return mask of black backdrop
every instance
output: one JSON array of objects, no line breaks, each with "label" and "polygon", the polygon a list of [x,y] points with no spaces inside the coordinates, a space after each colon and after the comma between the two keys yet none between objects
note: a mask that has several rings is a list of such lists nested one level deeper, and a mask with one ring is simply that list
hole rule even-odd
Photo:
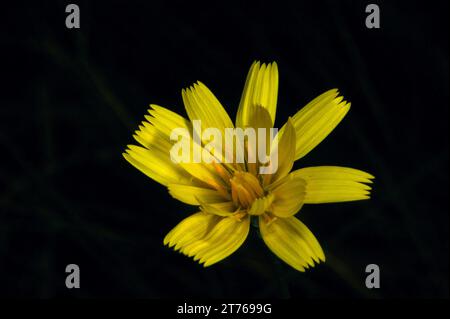
[{"label": "black backdrop", "polygon": [[[155,1],[78,1],[81,11],[81,30],[65,29],[65,1],[26,2],[13,6],[2,5],[2,92],[0,96],[0,184],[0,296],[53,297],[58,296],[203,297],[374,297],[448,297],[448,1],[376,1],[381,10],[381,29],[365,28],[365,1],[279,1],[250,4],[215,1],[206,5],[193,2]],[[234,117],[248,68],[255,59],[279,62],[280,82],[277,125],[321,92],[338,86],[353,108],[336,130],[296,166],[337,165],[361,168],[377,176],[371,201],[303,207],[299,216],[320,240],[329,260],[306,273],[298,273],[273,256],[254,232],[237,253],[215,266],[206,269],[162,245],[163,236],[182,219],[196,210],[172,199],[165,189],[129,165],[121,155],[151,102],[184,114],[179,90],[199,79],[209,86]],[[77,263],[81,269],[81,290],[67,290],[64,284],[66,264]],[[366,264],[377,263],[381,270],[381,289],[369,291],[364,284]]]}]

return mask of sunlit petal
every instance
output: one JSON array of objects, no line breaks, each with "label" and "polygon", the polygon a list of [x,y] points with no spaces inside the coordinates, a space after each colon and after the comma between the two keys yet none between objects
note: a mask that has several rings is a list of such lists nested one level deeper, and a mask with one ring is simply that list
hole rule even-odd
[{"label": "sunlit petal", "polygon": [[197,213],[185,219],[172,230],[165,238],[164,243],[170,247],[175,246],[175,249],[190,257],[207,267],[222,260],[230,255],[240,247],[245,240],[249,232],[250,220],[248,216],[241,219],[233,217],[220,217],[206,213]]},{"label": "sunlit petal", "polygon": [[265,63],[261,64],[259,61],[255,61],[252,65],[248,73],[238,110],[236,120],[236,126],[240,127],[244,127],[248,125],[249,121],[253,116],[251,106],[261,106],[267,109],[274,124],[275,120],[278,92],[278,67],[275,61],[266,65]]},{"label": "sunlit petal", "polygon": [[185,203],[192,205],[200,205],[201,202],[208,203],[217,203],[222,202],[227,199],[216,190],[202,187],[198,187],[189,185],[175,184],[169,184],[168,187],[169,193],[175,198]]},{"label": "sunlit petal", "polygon": [[371,188],[368,184],[372,183],[373,176],[365,172],[356,169],[343,167],[331,166],[320,166],[316,167],[310,167],[297,170],[290,173],[306,181],[306,186],[305,197],[304,201],[309,204],[324,203],[340,202],[362,200],[370,198],[370,192]]},{"label": "sunlit petal", "polygon": [[271,194],[275,197],[271,206],[271,211],[275,216],[284,218],[285,217],[289,217],[295,214],[300,210],[304,203],[306,183],[302,178],[291,173],[284,178],[273,184],[267,187]]},{"label": "sunlit petal", "polygon": [[324,93],[309,103],[292,117],[293,124],[296,132],[296,151],[295,160],[301,158],[311,151],[316,146],[326,137],[330,134],[333,129],[337,126],[350,109],[350,104],[343,100],[343,96],[338,96],[338,91],[334,89]]},{"label": "sunlit petal", "polygon": [[259,221],[259,226],[262,237],[264,241],[274,254],[291,266],[299,271],[303,271],[307,268],[314,266],[314,262],[318,263],[325,260],[325,256],[321,247],[317,240],[308,228],[300,221],[296,217],[268,219],[260,216]]}]

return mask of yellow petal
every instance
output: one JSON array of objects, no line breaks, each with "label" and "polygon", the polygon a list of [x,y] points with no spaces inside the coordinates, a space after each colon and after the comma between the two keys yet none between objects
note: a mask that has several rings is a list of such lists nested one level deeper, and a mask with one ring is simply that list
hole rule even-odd
[{"label": "yellow petal", "polygon": [[168,140],[170,140],[170,136],[173,129],[178,128],[186,128],[189,132],[192,130],[189,121],[176,113],[155,104],[151,104],[151,109],[148,111],[150,115],[145,116],[146,120],[157,130],[161,132],[166,138]]},{"label": "yellow petal", "polygon": [[[152,111],[151,112],[155,117],[147,117],[149,122],[144,121],[135,135],[135,139],[147,149],[136,146],[129,146],[130,149],[123,155],[131,164],[155,180],[166,186],[170,183],[179,184],[185,184],[197,186],[204,186],[204,182],[217,187],[222,180],[212,164],[200,163],[177,163],[172,161],[170,154],[171,149],[175,142],[170,140],[170,129],[176,128],[176,125],[182,125],[180,118],[174,113],[159,107],[158,114]],[[181,127],[186,129],[190,143],[189,147],[191,161],[194,150],[193,140],[190,135],[189,127]],[[201,146],[196,145],[201,154],[207,153]],[[174,121],[164,119],[162,114],[167,117],[172,116]],[[150,121],[155,122],[156,126],[149,123]]]},{"label": "yellow petal", "polygon": [[216,97],[213,94],[204,84],[199,81],[189,88],[182,91],[182,95],[187,114],[191,121],[196,120],[201,120],[202,131],[208,128],[217,128],[223,133],[225,128],[235,128],[227,113]]},{"label": "yellow petal", "polygon": [[180,184],[193,184],[192,178],[183,168],[170,160],[170,154],[161,150],[156,148],[148,149],[130,144],[129,147],[123,155],[125,159],[139,170],[156,181],[166,186],[171,183]]},{"label": "yellow petal", "polygon": [[296,141],[296,133],[294,128],[292,122],[291,118],[289,118],[284,128],[283,132],[280,131],[277,137],[275,138],[272,149],[272,152],[277,152],[277,163],[278,167],[276,171],[273,175],[264,176],[264,185],[266,185],[270,182],[274,182],[286,176],[291,170],[293,166],[294,162],[295,151]]},{"label": "yellow petal", "polygon": [[226,184],[221,177],[214,168],[214,165],[210,164],[200,163],[179,163],[179,166],[183,168],[187,172],[198,180],[209,185],[218,191],[224,196],[227,193],[226,188]]},{"label": "yellow petal", "polygon": [[194,186],[189,185],[175,184],[169,184],[168,187],[169,193],[175,198],[185,203],[192,205],[200,205],[201,202],[208,203],[218,203],[222,202],[226,200],[217,190]]},{"label": "yellow petal", "polygon": [[264,62],[262,65],[259,61],[255,61],[252,65],[249,71],[241,98],[236,119],[236,127],[246,127],[253,115],[251,111],[251,106],[261,106],[267,109],[274,124],[275,120],[278,91],[278,68],[276,62],[270,63],[267,66]]},{"label": "yellow petal", "polygon": [[309,103],[294,115],[292,119],[296,134],[296,149],[295,160],[301,158],[307,154],[327,136],[337,125],[343,118],[350,109],[350,103],[343,101],[343,97],[338,95],[337,88],[324,93]]},{"label": "yellow petal", "polygon": [[369,199],[371,187],[366,183],[372,183],[373,176],[365,172],[356,169],[343,167],[331,166],[306,167],[295,171],[292,174],[305,180],[306,184],[305,203],[311,204],[320,203],[326,203],[350,201]]},{"label": "yellow petal", "polygon": [[273,120],[272,122],[271,116],[267,109],[263,107],[260,105],[249,105],[248,109],[252,115],[252,117],[248,119],[248,123],[247,123],[246,127],[253,127],[257,131],[258,128],[265,128],[267,132],[268,131],[273,127]]},{"label": "yellow petal", "polygon": [[295,214],[300,210],[304,203],[306,183],[302,178],[291,173],[284,178],[270,185],[268,189],[272,195],[273,193],[274,199],[271,208],[272,214],[278,217],[289,217]]},{"label": "yellow petal", "polygon": [[274,195],[272,194],[267,194],[269,195],[259,198],[258,198],[252,203],[251,207],[248,211],[248,214],[253,215],[261,215],[269,210],[274,200]]},{"label": "yellow petal", "polygon": [[197,200],[199,201],[201,206],[200,208],[203,212],[216,215],[219,216],[226,217],[234,215],[237,211],[235,204],[231,201],[222,202],[216,203],[210,203],[202,202],[201,200]]},{"label": "yellow petal", "polygon": [[171,247],[175,246],[174,250],[177,250],[184,246],[197,241],[206,236],[210,230],[220,222],[221,218],[217,216],[200,212],[199,212],[186,218],[182,221],[165,236],[164,241],[164,245]]},{"label": "yellow petal", "polygon": [[170,141],[166,137],[166,136],[147,121],[143,121],[141,125],[139,126],[139,130],[136,130],[133,136],[137,142],[139,142],[143,147],[149,148],[150,146],[165,149],[166,149],[169,143],[170,146]]},{"label": "yellow petal", "polygon": [[[247,149],[246,157],[247,165],[247,169],[251,174],[257,175],[258,173],[261,158],[259,158],[259,152],[260,140],[264,139],[265,143],[265,149],[264,156],[269,155],[271,151],[271,134],[270,130],[273,126],[271,116],[266,108],[258,105],[249,105],[248,108],[249,112],[252,116],[248,120],[247,127],[254,129],[255,133],[255,138],[254,144],[250,143],[246,143]],[[261,133],[259,129],[264,129]],[[253,158],[254,160],[249,161]]]},{"label": "yellow petal", "polygon": [[197,260],[206,267],[222,260],[230,255],[240,247],[245,240],[249,232],[250,220],[248,216],[240,220],[233,217],[220,217],[205,213],[198,213],[185,219],[170,232],[165,238],[164,243],[170,247],[175,246],[175,250],[179,249],[184,254]]},{"label": "yellow petal", "polygon": [[170,159],[170,150],[174,142],[170,140],[170,134],[172,129],[179,127],[184,128],[189,132],[189,122],[185,119],[172,111],[156,105],[151,105],[150,114],[146,116],[147,121],[143,121],[139,128],[135,133],[134,137],[144,148],[138,146],[130,145],[123,155],[125,159],[138,169],[154,180],[166,186],[170,183],[185,184],[197,184],[187,172]]},{"label": "yellow petal", "polygon": [[306,268],[313,267],[315,263],[326,260],[322,249],[317,240],[308,228],[300,221],[294,217],[269,219],[264,215],[259,218],[259,226],[262,237],[264,241],[274,254],[295,269],[303,272]]}]

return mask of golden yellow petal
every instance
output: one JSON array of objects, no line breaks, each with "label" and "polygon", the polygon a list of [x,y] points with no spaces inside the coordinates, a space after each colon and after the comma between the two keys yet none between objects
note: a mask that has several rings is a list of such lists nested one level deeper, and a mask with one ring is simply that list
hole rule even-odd
[{"label": "golden yellow petal", "polygon": [[218,128],[223,134],[225,128],[234,128],[234,126],[226,111],[211,91],[202,83],[199,81],[189,88],[182,91],[182,95],[187,114],[191,121],[196,120],[201,120],[202,131],[208,128]]},{"label": "golden yellow petal", "polygon": [[226,188],[227,186],[221,177],[217,172],[212,164],[198,163],[179,163],[178,165],[191,175],[200,181],[207,184],[218,191],[224,196],[228,193]]},{"label": "golden yellow petal", "polygon": [[212,229],[220,222],[221,218],[217,216],[200,212],[199,212],[186,218],[182,221],[165,236],[164,241],[164,245],[171,247],[175,246],[174,250],[177,250],[184,246],[197,241],[205,237],[211,229]]},{"label": "golden yellow petal", "polygon": [[200,205],[201,202],[206,203],[218,203],[222,202],[227,199],[216,190],[202,187],[188,185],[176,184],[169,184],[168,187],[169,193],[175,198],[185,203],[192,205]]},{"label": "golden yellow petal", "polygon": [[324,93],[309,103],[294,115],[292,120],[296,133],[296,149],[295,160],[301,158],[307,154],[327,136],[340,122],[350,109],[350,103],[343,101],[343,97],[338,95],[337,88]]},{"label": "golden yellow petal", "polygon": [[127,150],[123,155],[125,159],[139,170],[156,181],[166,186],[171,183],[180,184],[193,184],[192,177],[181,167],[170,160],[170,154],[159,149],[148,149],[133,145],[129,145]]},{"label": "golden yellow petal", "polygon": [[271,185],[267,188],[274,197],[273,202],[271,206],[271,210],[272,214],[278,217],[289,217],[295,214],[300,210],[304,203],[306,183],[302,178],[291,173],[282,179]]},{"label": "golden yellow petal", "polygon": [[[247,151],[246,155],[247,167],[248,172],[257,175],[259,169],[260,163],[259,153],[260,145],[259,141],[263,138],[266,143],[261,145],[265,145],[265,150],[263,155],[270,155],[271,149],[271,134],[270,130],[273,126],[271,116],[266,108],[258,105],[249,105],[248,108],[249,112],[252,116],[248,120],[247,127],[254,129],[255,135],[255,139],[254,143],[246,143]],[[260,135],[260,129],[264,129]],[[251,158],[255,159],[252,161],[250,161]]]},{"label": "golden yellow petal", "polygon": [[151,103],[151,109],[148,111],[150,115],[145,116],[146,120],[157,130],[161,132],[166,138],[168,140],[170,140],[170,136],[173,129],[178,128],[186,128],[189,132],[192,130],[191,125],[188,120],[174,112],[160,106]]},{"label": "golden yellow petal", "polygon": [[258,198],[253,202],[248,212],[249,215],[261,215],[270,210],[270,209],[275,197],[273,194],[269,194],[265,196],[264,197]]},{"label": "golden yellow petal", "polygon": [[264,183],[266,185],[270,182],[274,182],[286,176],[291,170],[293,166],[294,162],[295,151],[296,141],[296,133],[290,117],[284,127],[283,133],[280,131],[278,135],[274,141],[272,152],[278,152],[278,156],[277,161],[278,168],[274,175],[265,176]]},{"label": "golden yellow petal", "polygon": [[171,161],[170,154],[170,150],[174,142],[170,140],[170,134],[172,129],[180,127],[185,128],[188,133],[190,129],[188,121],[179,115],[163,107],[151,104],[150,115],[146,116],[147,121],[143,121],[139,128],[135,133],[134,137],[144,148],[132,145],[127,146],[129,149],[123,154],[124,158],[134,166],[151,178],[160,183],[166,186],[170,183],[183,184],[198,184],[182,167]]},{"label": "golden yellow petal", "polygon": [[373,176],[365,172],[356,169],[336,166],[320,166],[316,167],[310,167],[297,170],[290,173],[305,180],[306,184],[305,197],[304,201],[309,204],[338,202],[362,200],[370,198],[370,192],[371,188],[368,184],[372,183]]},{"label": "golden yellow petal", "polygon": [[249,121],[253,116],[251,108],[253,106],[261,106],[267,109],[274,124],[275,120],[278,91],[278,68],[276,62],[270,63],[267,65],[258,61],[255,61],[252,65],[248,73],[238,110],[236,120],[236,127],[244,127],[248,126]]},{"label": "golden yellow petal", "polygon": [[295,269],[303,272],[306,268],[313,267],[315,263],[326,260],[322,249],[316,238],[306,226],[295,217],[268,219],[264,215],[259,217],[259,226],[262,237],[264,241],[274,254]]},{"label": "golden yellow petal", "polygon": [[206,213],[198,213],[185,219],[170,232],[165,238],[164,243],[170,247],[175,245],[175,249],[179,249],[184,254],[197,260],[206,267],[218,262],[229,256],[240,247],[245,240],[249,232],[250,220],[248,216],[240,220],[233,217],[220,217]]},{"label": "golden yellow petal", "polygon": [[222,202],[216,203],[209,203],[203,202],[200,200],[198,200],[201,206],[200,208],[203,212],[216,215],[219,216],[226,217],[231,216],[237,212],[236,208],[233,202],[231,201]]}]

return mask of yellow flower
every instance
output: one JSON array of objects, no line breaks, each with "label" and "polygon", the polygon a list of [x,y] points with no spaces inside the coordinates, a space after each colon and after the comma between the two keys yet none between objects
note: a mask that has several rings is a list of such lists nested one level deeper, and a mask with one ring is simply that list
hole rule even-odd
[{"label": "yellow flower", "polygon": [[[183,220],[167,234],[163,242],[207,267],[222,260],[239,248],[249,234],[251,218],[259,218],[259,230],[264,241],[274,254],[300,272],[326,259],[323,250],[312,232],[295,216],[304,204],[312,204],[361,200],[369,198],[372,175],[356,169],[333,166],[309,167],[291,171],[294,162],[307,154],[330,133],[349,111],[350,106],[335,89],[327,91],[309,103],[288,120],[278,133],[278,168],[274,174],[260,174],[257,168],[262,163],[175,163],[171,160],[170,151],[175,142],[169,138],[174,128],[184,128],[191,132],[193,120],[201,120],[203,127],[219,128],[222,132],[227,128],[234,128],[232,121],[219,101],[203,83],[199,82],[181,92],[189,120],[161,106],[152,105],[149,111],[134,137],[142,146],[129,145],[124,157],[133,165],[151,178],[167,187],[173,197],[185,203],[199,207],[199,211]],[[278,90],[278,68],[275,62],[266,65],[256,62],[250,67],[236,117],[236,127],[271,128],[275,120]],[[234,148],[222,151],[235,152]]]}]

